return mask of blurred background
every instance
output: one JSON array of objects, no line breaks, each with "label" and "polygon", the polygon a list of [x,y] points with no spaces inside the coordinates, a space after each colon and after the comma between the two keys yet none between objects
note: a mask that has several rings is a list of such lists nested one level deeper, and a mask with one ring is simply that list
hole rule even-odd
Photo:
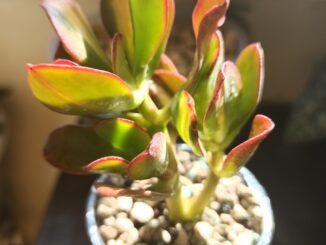
[{"label": "blurred background", "polygon": [[[2,61],[0,67],[0,87],[4,92],[0,102],[5,116],[0,130],[4,143],[0,145],[5,150],[0,165],[0,244],[7,244],[1,242],[2,237],[7,237],[8,244],[34,244],[38,237],[58,179],[58,172],[47,164],[42,157],[42,148],[48,134],[56,127],[74,121],[75,117],[63,116],[49,111],[35,100],[30,93],[26,79],[25,63],[43,63],[50,62],[56,43],[55,35],[37,0],[0,0],[0,48]],[[274,115],[282,121],[279,133],[281,145],[287,140],[291,144],[301,142],[305,147],[298,147],[290,153],[296,155],[298,149],[306,149],[313,145],[314,150],[323,148],[326,134],[326,66],[325,62],[326,46],[326,0],[231,0],[230,18],[234,24],[229,27],[245,41],[260,41],[265,51],[266,59],[266,75],[262,110]],[[272,166],[265,167],[264,163],[253,163],[252,168],[258,172],[257,176],[271,193],[272,200],[276,205],[276,217],[280,219],[280,227],[286,229],[282,224],[282,217],[277,211],[287,214],[285,208],[291,209],[296,203],[283,206],[280,198],[303,193],[305,187],[309,193],[310,183],[305,180],[306,174],[296,175],[296,171],[308,171],[312,180],[318,172],[325,172],[323,160],[317,157],[312,163],[307,156],[305,166],[300,168],[291,161],[291,155],[286,156],[289,162],[288,166],[280,166],[275,155],[262,157],[258,156],[254,161],[263,161],[267,157]],[[93,21],[97,19],[95,14],[99,5],[99,0],[78,0]],[[310,222],[314,217],[304,217],[305,209],[301,209],[297,216],[294,215],[295,222]],[[280,239],[279,244],[296,244],[294,228],[292,237]],[[279,194],[283,187],[275,189],[281,179],[292,188],[283,189],[286,193]],[[182,7],[176,9],[181,17],[187,10],[182,3],[187,0],[176,0]],[[324,202],[311,196],[311,202]],[[312,184],[318,186],[326,184],[321,181]],[[316,195],[321,198],[326,195],[325,191]],[[325,211],[321,211],[319,217],[325,217]],[[297,178],[292,181],[291,174]],[[280,230],[279,234],[287,233]],[[314,152],[315,157],[320,152]],[[304,243],[308,244],[322,244],[320,243]],[[230,41],[233,40],[231,31]],[[269,146],[263,145],[262,149]]]}]

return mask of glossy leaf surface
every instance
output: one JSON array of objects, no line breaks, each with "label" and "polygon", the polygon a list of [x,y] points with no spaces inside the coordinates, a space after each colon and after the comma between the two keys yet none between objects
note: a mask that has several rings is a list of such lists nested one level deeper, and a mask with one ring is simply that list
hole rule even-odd
[{"label": "glossy leaf surface", "polygon": [[127,84],[119,77],[111,73],[85,67],[62,64],[62,60],[60,64],[51,64],[27,65],[29,83],[35,97],[51,109],[58,112],[68,114],[85,115],[98,114],[108,112],[117,112],[132,109],[141,103],[143,95],[136,91],[131,91]]},{"label": "glossy leaf surface", "polygon": [[212,144],[208,147],[215,150],[218,148],[226,148],[237,132],[230,131],[230,129],[234,124],[235,118],[237,118],[237,113],[234,113],[238,110],[239,104],[239,96],[241,92],[242,87],[242,83],[240,75],[238,70],[236,66],[231,62],[227,61],[223,65],[220,72],[218,81],[214,92],[213,97],[209,105],[204,118],[203,127],[204,134],[207,140],[211,141]]},{"label": "glossy leaf surface", "polygon": [[131,72],[128,60],[126,55],[125,50],[123,47],[123,36],[120,34],[116,34],[113,39],[112,42],[112,53],[111,51],[112,59],[112,68],[114,73],[119,76],[126,81],[129,85],[134,85],[134,79]]},{"label": "glossy leaf surface", "polygon": [[[209,11],[211,11],[214,7],[225,4],[229,5],[229,0],[197,0],[197,3],[193,12],[192,18],[193,28],[196,36],[198,35],[199,29],[202,21]],[[224,23],[225,19],[225,16],[221,16],[220,18],[219,16],[219,26],[220,26]]]},{"label": "glossy leaf surface", "polygon": [[84,15],[78,3],[74,0],[43,0],[41,4],[48,16],[51,22],[66,50],[73,58],[74,60],[83,65],[110,71],[111,67],[110,62],[101,48],[90,25]]},{"label": "glossy leaf surface", "polygon": [[168,159],[166,145],[166,139],[163,133],[159,133],[155,133],[151,141],[146,149],[131,161],[128,167],[128,174],[129,178],[139,180],[146,179],[159,176],[164,173],[167,167],[168,163]]},{"label": "glossy leaf surface", "polygon": [[121,157],[113,156],[107,156],[109,157],[105,157],[98,159],[91,163],[87,165],[84,169],[90,172],[99,173],[116,173],[126,175],[129,162],[129,161]]},{"label": "glossy leaf surface", "polygon": [[181,91],[176,97],[173,104],[172,108],[172,112],[173,122],[178,132],[181,137],[192,149],[196,154],[201,155],[203,154],[203,151],[201,143],[199,139],[198,132],[198,124],[194,101],[190,94],[185,91]]},{"label": "glossy leaf surface", "polygon": [[101,121],[94,126],[94,130],[101,139],[108,143],[111,147],[115,149],[116,155],[124,157],[125,159],[130,160],[143,151],[144,151],[151,139],[148,133],[141,127],[134,122],[133,121],[121,118],[114,118]]},{"label": "glossy leaf surface", "polygon": [[197,64],[194,73],[186,87],[186,89],[193,97],[195,101],[196,109],[198,114],[199,122],[201,123],[203,119],[208,106],[212,98],[219,72],[221,66],[224,59],[224,44],[223,40],[222,35],[218,30],[213,36],[209,45],[209,49],[205,53],[203,57],[199,50],[197,50]]},{"label": "glossy leaf surface", "polygon": [[133,24],[132,15],[130,11],[131,6],[130,5],[130,0],[101,0],[101,11],[103,22],[109,33],[111,37],[118,33],[124,38],[124,45],[129,62],[132,63],[134,56],[134,31]]},{"label": "glossy leaf surface", "polygon": [[241,94],[241,99],[239,110],[239,114],[242,117],[238,120],[247,120],[254,110],[259,102],[261,95],[263,86],[264,78],[264,52],[260,44],[261,43],[255,43],[246,47],[240,54],[237,60],[236,64],[240,72],[241,77],[243,84],[243,88]]},{"label": "glossy leaf surface", "polygon": [[224,161],[223,165],[221,169],[212,169],[219,177],[227,177],[232,175],[239,171],[240,168],[245,165],[254,153],[258,147],[260,143],[264,140],[273,129],[274,128],[274,124],[271,119],[265,116],[261,115],[257,115],[254,119],[249,137],[249,139],[231,150]]},{"label": "glossy leaf surface", "polygon": [[169,0],[163,0],[159,1],[155,0],[140,0],[134,1],[130,1],[130,6],[132,14],[134,33],[134,39],[135,55],[134,66],[135,70],[143,69],[153,58],[155,54],[164,40],[166,34],[168,29],[169,21]]}]

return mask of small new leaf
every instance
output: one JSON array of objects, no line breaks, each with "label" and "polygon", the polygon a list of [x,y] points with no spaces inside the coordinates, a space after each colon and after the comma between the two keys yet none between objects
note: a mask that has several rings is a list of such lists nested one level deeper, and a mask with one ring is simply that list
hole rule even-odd
[{"label": "small new leaf", "polygon": [[129,178],[136,180],[148,179],[152,177],[157,177],[163,174],[167,168],[168,162],[168,158],[166,144],[166,139],[163,133],[157,132],[153,137],[147,148],[141,153],[133,159],[130,163],[128,167],[128,174]]},{"label": "small new leaf", "polygon": [[198,135],[198,124],[196,111],[194,101],[190,94],[185,91],[181,91],[175,98],[173,103],[172,110],[172,115],[174,124],[178,132],[181,137],[192,149],[195,153],[199,155],[203,155],[204,151]]}]

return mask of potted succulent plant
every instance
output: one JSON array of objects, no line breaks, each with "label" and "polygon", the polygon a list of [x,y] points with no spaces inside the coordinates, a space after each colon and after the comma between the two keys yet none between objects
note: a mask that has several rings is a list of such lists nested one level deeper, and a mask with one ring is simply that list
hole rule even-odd
[{"label": "potted succulent plant", "polygon": [[[187,78],[180,74],[174,64],[164,52],[172,26],[175,12],[173,0],[101,0],[102,19],[111,39],[104,47],[100,44],[77,3],[73,0],[43,0],[42,5],[55,29],[70,59],[59,59],[50,64],[27,65],[28,80],[34,96],[43,104],[52,110],[64,114],[83,116],[82,125],[68,125],[55,130],[50,136],[44,150],[46,160],[59,169],[74,174],[100,173],[110,177],[94,186],[98,193],[104,197],[99,199],[97,208],[98,222],[104,224],[99,229],[102,236],[100,243],[115,244],[225,244],[252,244],[259,240],[248,234],[249,228],[254,226],[248,217],[240,217],[236,223],[231,214],[236,209],[259,207],[246,179],[235,175],[247,162],[264,138],[272,131],[274,124],[268,117],[259,114],[254,117],[249,139],[227,152],[230,145],[246,122],[250,119],[260,99],[264,76],[264,60],[263,51],[259,43],[251,44],[241,52],[235,64],[230,61],[224,61],[223,38],[218,28],[223,25],[229,1],[225,0],[198,0],[192,15],[192,22],[196,43],[196,50],[193,67]],[[234,193],[229,205],[222,206],[217,202],[223,189]],[[242,240],[236,240],[237,232],[222,234],[228,227],[213,226],[220,223],[236,225],[235,229],[241,230]],[[182,139],[193,153],[176,146],[178,138]],[[233,178],[239,186],[228,186],[228,180]],[[247,193],[250,200],[240,200]],[[220,209],[225,209],[223,216]],[[234,198],[235,193],[241,196]]]}]

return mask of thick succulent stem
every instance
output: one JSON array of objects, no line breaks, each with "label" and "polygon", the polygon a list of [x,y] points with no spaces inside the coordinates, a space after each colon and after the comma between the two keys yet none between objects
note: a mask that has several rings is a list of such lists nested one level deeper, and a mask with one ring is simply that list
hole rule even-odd
[{"label": "thick succulent stem", "polygon": [[[208,206],[211,200],[212,200],[215,193],[215,190],[219,181],[219,179],[211,170],[204,184],[204,187],[202,191],[197,195],[190,199],[188,204],[187,205],[187,209],[185,215],[185,220],[194,220],[200,216],[203,212],[206,206]],[[224,156],[224,154],[219,152],[214,152],[210,160],[210,166],[214,165],[218,165],[222,160]]]}]

